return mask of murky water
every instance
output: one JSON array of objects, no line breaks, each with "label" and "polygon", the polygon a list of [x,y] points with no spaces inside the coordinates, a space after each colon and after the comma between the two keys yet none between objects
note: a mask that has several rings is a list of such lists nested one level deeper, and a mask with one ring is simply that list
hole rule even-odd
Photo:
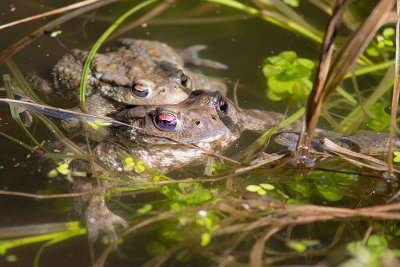
[{"label": "murky water", "polygon": [[[127,37],[157,40],[178,48],[199,44],[206,44],[209,48],[202,52],[200,56],[222,62],[229,66],[229,70],[216,70],[204,69],[204,73],[225,78],[229,83],[228,97],[233,97],[233,84],[239,80],[238,96],[240,107],[269,110],[279,112],[295,111],[297,107],[268,100],[265,93],[266,82],[261,70],[261,64],[265,57],[277,54],[286,50],[296,51],[299,56],[314,60],[318,59],[319,49],[316,44],[296,34],[289,32],[262,20],[245,16],[228,8],[199,1],[179,1],[151,21],[125,33],[120,37]],[[42,36],[14,55],[12,59],[22,73],[30,72],[47,73],[57,60],[72,48],[89,48],[113,21],[134,3],[126,2],[110,5],[71,20],[58,27],[62,32],[58,37]],[[42,194],[47,194],[41,190],[52,188],[52,192],[66,193],[68,186],[62,178],[48,178],[48,173],[54,166],[50,161],[34,153],[30,153],[20,145],[0,135],[0,190]],[[0,195],[0,227],[80,220],[79,216],[71,210],[73,200],[35,200],[29,197]],[[45,249],[45,253],[41,257],[40,266],[89,266],[91,261],[86,236],[80,236]],[[158,233],[147,229],[125,239],[120,251],[110,256],[106,266],[131,266],[132,262],[143,263],[152,257],[146,255],[143,243],[159,239]],[[3,0],[0,9],[0,24],[68,5],[71,1],[19,1]],[[54,16],[0,30],[0,52],[55,17]],[[34,146],[11,117],[8,105],[0,105],[0,131],[5,133],[26,144]],[[18,257],[17,262],[7,262],[5,258],[0,259],[0,266],[30,266],[40,245],[30,245],[12,249],[9,253]],[[244,195],[249,194],[243,189],[239,189],[241,184],[249,184],[248,178],[258,184],[262,175],[262,180],[270,183],[277,182],[282,177],[274,173],[240,177],[235,181],[236,191],[243,191]],[[54,138],[42,123],[35,119],[33,126],[29,128],[39,142],[51,142]],[[126,209],[134,212],[148,201],[157,201],[163,197],[156,193],[144,193],[134,197],[137,204]],[[190,266],[203,266],[211,263],[207,259],[199,257],[190,259]],[[323,245],[329,245],[337,225],[334,225],[329,233],[320,237]],[[49,97],[49,103],[56,106],[66,106],[61,99]],[[169,266],[188,266],[183,259],[168,262]],[[325,16],[311,19],[320,24],[327,21]],[[349,197],[340,204],[352,206],[353,197]],[[282,240],[273,240],[271,246],[282,247]],[[240,248],[247,252],[251,246],[244,241]],[[3,64],[0,68],[0,74],[11,73]],[[142,11],[130,18],[127,22],[134,20],[145,13]],[[124,196],[120,201],[132,202],[132,196]],[[297,231],[310,231],[314,226],[310,225]],[[99,243],[95,248],[96,253],[100,253],[103,247]],[[293,185],[281,183],[281,188],[288,188]],[[118,207],[118,199],[109,205]],[[321,224],[314,227],[320,232]],[[215,23],[207,20],[221,19]],[[312,202],[320,202],[326,204],[323,199]],[[140,217],[136,217],[133,221],[140,221]],[[59,206],[71,208],[68,211]],[[225,21],[226,17],[235,19]],[[254,139],[254,134],[248,137]],[[178,175],[183,178],[188,178],[183,175]],[[227,241],[222,239],[221,244]]]}]

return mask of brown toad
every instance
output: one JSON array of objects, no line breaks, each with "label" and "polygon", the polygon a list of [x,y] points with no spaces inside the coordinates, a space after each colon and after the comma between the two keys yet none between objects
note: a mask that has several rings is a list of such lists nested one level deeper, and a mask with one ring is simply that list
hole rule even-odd
[{"label": "brown toad", "polygon": [[[241,133],[246,130],[255,131],[265,131],[284,119],[284,115],[273,112],[241,109],[237,108],[233,102],[225,98],[217,91],[213,92],[201,90],[193,91],[189,98],[177,105],[151,106],[143,106],[131,108],[120,112],[117,117],[131,124],[133,128],[117,130],[118,141],[125,146],[133,158],[139,161],[144,161],[146,165],[151,168],[168,170],[174,167],[180,167],[194,161],[198,163],[204,161],[210,153],[221,152],[240,137]],[[95,148],[94,153],[98,155],[108,154],[121,150],[120,147],[104,141]],[[102,160],[112,166],[118,166],[122,161],[116,158],[116,155],[102,157]],[[194,144],[198,147],[194,147],[187,144]],[[292,130],[288,126],[287,130]]]},{"label": "brown toad", "polygon": [[[166,44],[155,41],[128,39],[121,39],[116,47],[109,49],[103,53],[96,54],[91,63],[87,79],[86,96],[89,102],[92,95],[99,94],[107,99],[111,99],[113,104],[144,105],[154,105],[175,104],[185,100],[193,89],[209,89],[226,91],[226,86],[218,80],[189,70],[184,67],[184,59],[173,49]],[[78,100],[79,88],[83,66],[89,52],[76,49],[60,59],[53,69],[53,82],[58,94],[68,99]],[[187,61],[199,65],[205,65],[218,68],[226,68],[222,64],[207,60],[187,58]],[[203,46],[195,46],[184,50],[183,54],[196,58],[198,51],[204,48]]]},{"label": "brown toad", "polygon": [[[225,98],[217,91],[213,92],[201,90],[192,92],[189,98],[176,105],[150,106],[140,106],[124,110],[117,114],[116,117],[130,123],[131,127],[122,126],[114,131],[116,139],[113,143],[104,141],[97,145],[92,151],[102,162],[114,169],[123,170],[125,160],[128,155],[137,161],[144,161],[146,166],[155,169],[166,171],[192,163],[203,163],[211,154],[220,153],[240,137],[243,130],[262,131],[272,127],[284,118],[284,115],[272,112],[255,110],[245,110],[237,108],[232,101]],[[100,231],[105,232],[110,240],[116,241],[116,234],[114,230],[115,223],[126,227],[125,221],[108,210],[100,190],[100,194],[94,194],[91,199],[79,197],[76,201],[80,213],[84,214],[88,223],[89,240],[94,241]],[[74,189],[79,192],[84,191],[88,184],[78,185]],[[288,126],[285,130],[292,130]]]}]

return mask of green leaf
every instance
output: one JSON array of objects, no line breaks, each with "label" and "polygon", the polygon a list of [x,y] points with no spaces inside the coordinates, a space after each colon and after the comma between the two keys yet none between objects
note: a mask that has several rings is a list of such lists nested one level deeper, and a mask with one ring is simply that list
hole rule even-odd
[{"label": "green leaf", "polygon": [[141,208],[137,210],[137,213],[143,214],[148,212],[152,210],[153,206],[151,204],[147,204],[145,205]]},{"label": "green leaf", "polygon": [[133,170],[135,166],[135,164],[133,158],[129,157],[128,157],[124,159],[125,165],[123,168],[125,172],[126,171],[128,172]]},{"label": "green leaf", "polygon": [[259,186],[267,190],[274,190],[275,188],[275,186],[271,184],[270,184],[263,183],[259,184]]},{"label": "green leaf", "polygon": [[257,185],[248,185],[246,188],[247,191],[252,192],[256,192],[261,189],[261,187]]},{"label": "green leaf", "polygon": [[287,98],[291,98],[295,100],[301,100],[307,97],[312,87],[312,82],[310,81],[310,77],[315,65],[311,60],[304,58],[297,58],[297,54],[292,51],[285,51],[276,56],[266,58],[263,63],[263,73],[267,79],[267,97],[274,101],[279,101]]},{"label": "green leaf", "polygon": [[[314,180],[318,183],[323,183],[323,184],[331,186],[340,185],[346,186],[354,184],[354,183],[358,179],[355,179],[354,175],[350,174],[342,173],[331,173],[317,171],[306,177]],[[334,167],[332,166],[326,166],[326,168],[334,169]],[[348,171],[345,169],[340,169],[340,171]]]},{"label": "green leaf", "polygon": [[295,181],[291,183],[290,182],[289,188],[297,192],[301,193],[303,197],[307,198],[311,196],[312,194],[311,186],[309,182],[302,180],[298,181]]},{"label": "green leaf", "polygon": [[297,58],[297,54],[293,51],[283,51],[285,52],[281,52],[278,56],[285,60],[285,62],[289,63],[293,63],[296,59]]},{"label": "green leaf", "polygon": [[371,235],[368,239],[367,243],[367,247],[371,249],[372,252],[379,254],[386,250],[388,244],[386,240],[383,236],[373,235]]},{"label": "green leaf", "polygon": [[338,201],[342,199],[343,197],[343,193],[341,192],[336,188],[332,186],[317,185],[317,188],[319,192],[326,200],[331,201]]},{"label": "green leaf", "polygon": [[257,194],[262,196],[266,195],[267,192],[263,189],[261,187],[257,192]]},{"label": "green leaf", "polygon": [[390,123],[390,116],[389,114],[385,112],[386,104],[382,102],[377,102],[372,105],[372,106],[368,113],[367,120],[367,124],[369,128],[375,131],[380,131],[385,130],[389,127]]},{"label": "green leaf", "polygon": [[378,57],[379,55],[379,53],[376,47],[372,46],[371,46],[367,48],[366,51],[368,55],[374,57]]},{"label": "green leaf", "polygon": [[315,65],[315,63],[313,61],[306,58],[298,58],[297,60],[298,64],[299,64],[304,67],[310,71],[314,69]]},{"label": "green leaf", "polygon": [[394,151],[395,158],[394,156],[393,161],[395,162],[400,162],[400,152],[398,151]]},{"label": "green leaf", "polygon": [[56,166],[56,169],[60,174],[65,175],[69,174],[71,171],[67,168],[69,168],[69,165],[66,163],[62,163],[64,164],[60,164],[57,168]]},{"label": "green leaf", "polygon": [[145,171],[145,169],[144,162],[142,161],[138,161],[134,167],[135,172],[139,174]]},{"label": "green leaf", "polygon": [[281,101],[288,97],[289,94],[285,93],[287,92],[279,94],[272,90],[268,90],[267,92],[267,96],[270,100],[275,101]]},{"label": "green leaf", "polygon": [[310,201],[302,199],[298,199],[290,198],[292,199],[288,199],[286,203],[289,204],[310,204]]},{"label": "green leaf", "polygon": [[277,75],[285,71],[285,68],[283,66],[275,65],[265,65],[263,68],[263,74],[267,77],[272,77]]},{"label": "green leaf", "polygon": [[203,233],[201,237],[201,243],[200,243],[202,247],[204,247],[208,245],[211,240],[211,236],[210,233]]},{"label": "green leaf", "polygon": [[177,184],[165,185],[160,188],[160,192],[166,196],[171,200],[176,202],[174,204],[180,203],[184,205],[192,206],[201,204],[211,200],[214,198],[214,193],[210,190],[202,189],[201,184],[197,183],[181,183]]},{"label": "green leaf", "polygon": [[304,252],[306,249],[306,245],[304,243],[296,241],[289,241],[288,246],[289,247],[295,250],[300,253]]},{"label": "green leaf", "polygon": [[386,27],[383,31],[383,35],[386,39],[389,38],[395,34],[395,30],[393,28],[389,27],[387,29]]}]

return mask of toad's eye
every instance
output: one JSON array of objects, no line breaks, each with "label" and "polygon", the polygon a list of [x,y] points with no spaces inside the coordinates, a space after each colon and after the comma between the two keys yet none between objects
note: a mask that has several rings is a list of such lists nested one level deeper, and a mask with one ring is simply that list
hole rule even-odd
[{"label": "toad's eye", "polygon": [[221,97],[218,102],[218,110],[222,112],[222,113],[226,115],[228,112],[228,104],[225,98],[223,97]]},{"label": "toad's eye", "polygon": [[177,119],[175,115],[173,114],[159,114],[155,116],[154,121],[155,124],[158,129],[165,131],[174,131],[177,125]]},{"label": "toad's eye", "polygon": [[132,94],[137,97],[139,98],[143,98],[147,96],[149,93],[149,91],[143,84],[139,83],[134,83],[132,87]]},{"label": "toad's eye", "polygon": [[180,71],[179,74],[179,78],[178,80],[181,85],[187,88],[190,88],[191,86],[191,81],[189,77],[182,72],[184,71]]}]

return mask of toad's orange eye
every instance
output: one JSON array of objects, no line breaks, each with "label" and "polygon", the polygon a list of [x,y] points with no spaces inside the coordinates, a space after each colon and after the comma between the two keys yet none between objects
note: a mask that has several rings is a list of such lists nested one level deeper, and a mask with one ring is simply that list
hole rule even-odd
[{"label": "toad's orange eye", "polygon": [[165,131],[174,131],[177,125],[177,119],[175,115],[173,114],[160,114],[156,116],[155,115],[154,122],[155,124],[158,129]]},{"label": "toad's orange eye", "polygon": [[227,114],[228,112],[228,104],[225,98],[223,97],[221,97],[218,103],[218,107],[219,111],[220,111],[224,114]]},{"label": "toad's orange eye", "polygon": [[142,84],[138,83],[134,83],[132,87],[132,91],[133,95],[139,98],[143,98],[147,96],[149,94],[149,90]]}]

